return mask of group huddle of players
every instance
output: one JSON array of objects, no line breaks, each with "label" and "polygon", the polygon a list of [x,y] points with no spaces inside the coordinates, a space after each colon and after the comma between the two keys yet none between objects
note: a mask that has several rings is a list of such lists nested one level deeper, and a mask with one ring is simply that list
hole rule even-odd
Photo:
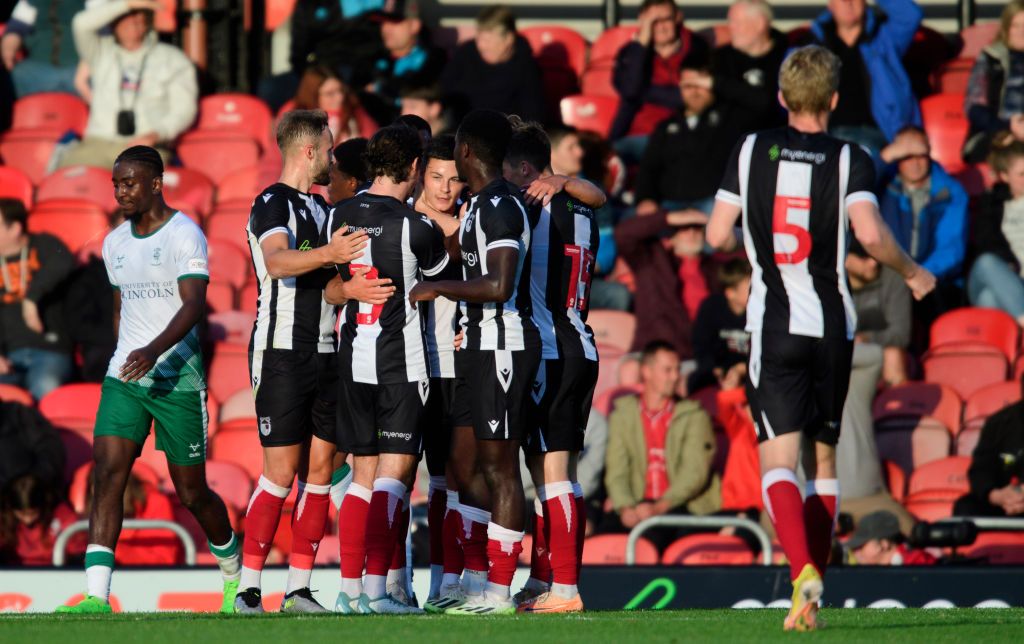
[{"label": "group huddle of players", "polygon": [[[420,457],[425,451],[430,477],[429,506],[431,585],[426,611],[474,615],[582,611],[577,582],[583,539],[583,498],[574,474],[597,378],[597,349],[587,320],[589,287],[599,240],[592,208],[604,205],[603,191],[585,181],[549,175],[550,145],[543,128],[495,111],[476,110],[465,117],[454,136],[431,137],[429,129],[410,118],[379,130],[367,143],[362,156],[368,180],[356,194],[330,206],[309,188],[330,182],[333,144],[324,113],[302,110],[287,114],[277,129],[285,166],[280,180],[255,198],[246,230],[260,293],[250,349],[252,381],[265,466],[247,511],[241,578],[233,609],[238,613],[261,612],[260,576],[293,480],[299,478],[288,583],[282,609],[289,612],[323,612],[309,590],[310,573],[332,498],[339,512],[341,587],[334,610],[344,613],[419,613],[405,580],[409,498]],[[538,492],[531,580],[513,599],[510,588],[522,548],[526,513],[519,450],[523,447]]]}]

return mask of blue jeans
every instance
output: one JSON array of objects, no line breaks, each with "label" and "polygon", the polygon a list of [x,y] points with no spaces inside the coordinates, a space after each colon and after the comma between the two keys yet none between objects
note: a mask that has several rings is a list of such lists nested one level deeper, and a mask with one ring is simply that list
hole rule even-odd
[{"label": "blue jeans", "polygon": [[69,380],[72,372],[72,359],[69,354],[34,348],[24,348],[11,351],[6,357],[11,363],[11,372],[0,377],[0,383],[16,385],[27,389],[37,401]]},{"label": "blue jeans", "polygon": [[1024,317],[1024,282],[1008,263],[991,253],[984,253],[976,259],[968,278],[967,287],[970,303],[975,306],[1002,309],[1017,319]]},{"label": "blue jeans", "polygon": [[17,64],[11,72],[12,79],[14,84],[16,96],[20,98],[31,94],[43,92],[63,92],[78,95],[74,85],[76,66],[64,67],[58,67],[33,60],[26,59]]}]

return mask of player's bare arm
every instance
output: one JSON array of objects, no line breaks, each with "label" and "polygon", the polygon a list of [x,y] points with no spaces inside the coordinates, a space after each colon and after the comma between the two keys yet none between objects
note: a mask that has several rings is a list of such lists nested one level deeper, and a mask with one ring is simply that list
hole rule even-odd
[{"label": "player's bare arm", "polygon": [[706,228],[706,240],[713,248],[725,252],[730,252],[736,249],[738,242],[736,234],[736,224],[742,212],[740,206],[721,200],[716,201]]},{"label": "player's bare arm", "polygon": [[373,305],[382,305],[395,293],[395,289],[390,278],[371,279],[366,277],[371,267],[362,267],[352,270],[352,278],[347,282],[343,280],[340,275],[336,276],[329,281],[324,290],[324,299],[328,304],[340,306],[353,300]]},{"label": "player's bare arm", "polygon": [[857,239],[874,259],[895,270],[902,276],[916,299],[920,300],[930,293],[936,287],[936,279],[932,273],[912,260],[902,249],[894,238],[891,231],[882,219],[877,207],[873,202],[866,200],[849,204],[848,211],[854,234]]},{"label": "player's bare arm", "polygon": [[480,277],[468,281],[446,280],[434,282],[419,282],[409,293],[410,302],[430,301],[441,295],[453,300],[476,303],[505,302],[511,297],[514,290],[519,251],[505,246],[487,251],[487,265],[495,268]]},{"label": "player's bare arm", "polygon": [[[149,344],[133,351],[128,355],[120,370],[119,377],[126,382],[134,382],[142,378],[152,369],[160,355],[182,340],[199,322],[205,313],[207,280],[199,278],[187,278],[178,281],[179,291],[182,302],[182,306],[171,320],[166,328]],[[119,297],[115,301],[115,310],[120,310]],[[115,315],[115,327],[119,320],[119,315]]]},{"label": "player's bare arm", "polygon": [[552,175],[536,179],[528,186],[524,194],[525,201],[530,205],[540,204],[545,206],[549,204],[553,197],[564,189],[569,195],[594,209],[603,207],[607,201],[605,193],[597,186],[586,180],[558,175]]},{"label": "player's bare arm", "polygon": [[298,276],[324,267],[348,263],[362,256],[367,237],[364,231],[348,233],[347,227],[342,227],[332,235],[330,242],[323,246],[304,251],[289,248],[288,236],[284,233],[273,234],[262,241],[260,246],[269,275],[274,279],[281,279]]}]

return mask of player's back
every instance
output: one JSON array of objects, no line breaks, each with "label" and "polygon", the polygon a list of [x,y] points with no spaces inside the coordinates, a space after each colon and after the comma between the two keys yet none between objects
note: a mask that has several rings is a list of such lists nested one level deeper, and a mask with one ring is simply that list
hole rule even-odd
[{"label": "player's back", "polygon": [[812,337],[851,337],[857,324],[844,266],[849,230],[847,207],[858,200],[876,200],[872,191],[875,173],[871,159],[860,147],[820,133],[805,133],[790,127],[750,134],[738,144],[717,198],[739,205],[743,211],[744,244],[753,269],[747,319],[747,331],[780,332]]},{"label": "player's back", "polygon": [[409,304],[408,293],[421,277],[437,275],[447,264],[448,259],[440,232],[424,217],[392,197],[363,193],[341,203],[332,211],[328,225],[328,235],[346,225],[350,231],[361,230],[367,234],[368,240],[362,256],[350,265],[338,267],[343,279],[350,279],[350,270],[369,267],[369,278],[389,278],[396,289],[396,294],[381,306],[354,302],[345,306],[342,315],[339,343],[339,352],[343,370],[351,368],[354,381],[375,384],[416,382],[429,376],[420,307]]}]

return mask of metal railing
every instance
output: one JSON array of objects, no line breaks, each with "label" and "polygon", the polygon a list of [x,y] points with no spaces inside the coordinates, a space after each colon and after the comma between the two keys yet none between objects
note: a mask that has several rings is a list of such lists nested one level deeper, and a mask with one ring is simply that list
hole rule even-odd
[{"label": "metal railing", "polygon": [[971,522],[981,531],[1024,531],[1024,518],[996,517],[952,517],[947,519],[943,519],[934,523],[954,523]]},{"label": "metal railing", "polygon": [[629,534],[626,547],[626,565],[635,565],[637,543],[642,534],[652,528],[662,526],[686,528],[714,528],[731,527],[740,528],[750,531],[758,540],[761,546],[762,565],[771,566],[773,551],[770,538],[763,528],[758,524],[748,519],[733,517],[711,516],[656,516],[643,520],[633,528]]},{"label": "metal railing", "polygon": [[[188,532],[180,525],[171,521],[144,519],[124,519],[122,529],[164,529],[173,532],[183,545],[186,565],[193,567],[196,563],[196,547],[194,541]],[[60,533],[55,541],[53,553],[53,565],[57,567],[64,566],[66,559],[66,549],[70,538],[79,532],[87,531],[90,523],[86,520],[80,520],[71,524]]]}]

